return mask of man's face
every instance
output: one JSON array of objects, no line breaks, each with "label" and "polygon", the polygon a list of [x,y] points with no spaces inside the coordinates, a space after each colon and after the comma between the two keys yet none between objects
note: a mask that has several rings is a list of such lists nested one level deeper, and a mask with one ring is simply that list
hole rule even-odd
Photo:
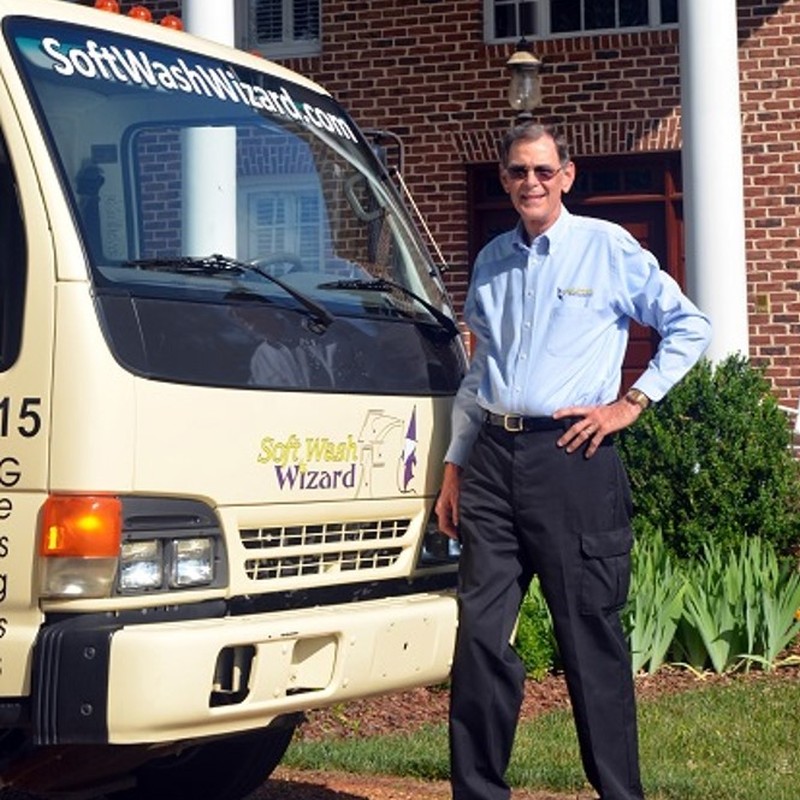
[{"label": "man's face", "polygon": [[501,182],[519,215],[528,234],[532,238],[547,230],[556,220],[561,210],[562,194],[569,190],[574,179],[574,165],[571,161],[565,166],[561,165],[555,143],[551,137],[543,136],[534,141],[521,140],[514,143],[509,153],[508,163],[500,169]]}]

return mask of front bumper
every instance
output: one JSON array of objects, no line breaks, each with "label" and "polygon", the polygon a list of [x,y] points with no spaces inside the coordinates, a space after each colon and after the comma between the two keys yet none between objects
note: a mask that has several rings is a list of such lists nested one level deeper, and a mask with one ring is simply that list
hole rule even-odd
[{"label": "front bumper", "polygon": [[350,699],[440,682],[449,675],[455,638],[457,614],[455,596],[448,593],[433,593],[241,616],[220,616],[220,603],[197,607],[197,618],[168,621],[157,618],[132,624],[107,615],[74,616],[44,628],[35,652],[32,718],[35,740],[40,744],[95,743],[128,744],[172,741],[238,732],[266,725],[276,717]]}]

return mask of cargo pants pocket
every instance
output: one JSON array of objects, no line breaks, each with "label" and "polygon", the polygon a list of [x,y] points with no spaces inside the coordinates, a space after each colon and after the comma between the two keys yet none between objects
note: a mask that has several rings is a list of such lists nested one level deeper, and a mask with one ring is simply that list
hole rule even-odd
[{"label": "cargo pants pocket", "polygon": [[581,555],[582,559],[580,595],[580,613],[586,615],[603,615],[621,610],[626,603],[630,585],[631,553],[633,542],[632,529],[628,526],[614,530],[581,534]]}]

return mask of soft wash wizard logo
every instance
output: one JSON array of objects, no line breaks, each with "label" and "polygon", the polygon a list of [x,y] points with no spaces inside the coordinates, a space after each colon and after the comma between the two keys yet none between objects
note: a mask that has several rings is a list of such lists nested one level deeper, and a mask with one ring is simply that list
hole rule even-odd
[{"label": "soft wash wizard logo", "polygon": [[292,433],[284,437],[265,436],[261,441],[257,461],[270,469],[270,482],[279,492],[331,492],[344,490],[358,498],[367,498],[391,492],[394,487],[387,486],[387,479],[396,485],[396,490],[404,494],[414,493],[416,489],[417,447],[417,427],[416,408],[413,408],[409,417],[405,419],[387,413],[381,409],[372,409],[367,412],[358,431],[336,436],[311,436]]}]

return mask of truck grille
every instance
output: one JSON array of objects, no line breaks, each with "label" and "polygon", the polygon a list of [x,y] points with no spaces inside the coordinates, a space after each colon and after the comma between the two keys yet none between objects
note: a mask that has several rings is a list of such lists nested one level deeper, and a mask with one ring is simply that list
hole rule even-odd
[{"label": "truck grille", "polygon": [[245,570],[248,577],[254,580],[267,580],[341,572],[354,572],[389,568],[396,562],[403,550],[402,545],[391,546],[407,533],[410,523],[410,519],[397,519],[263,528],[240,529],[240,540],[247,550],[270,551],[261,556],[245,559]]}]

